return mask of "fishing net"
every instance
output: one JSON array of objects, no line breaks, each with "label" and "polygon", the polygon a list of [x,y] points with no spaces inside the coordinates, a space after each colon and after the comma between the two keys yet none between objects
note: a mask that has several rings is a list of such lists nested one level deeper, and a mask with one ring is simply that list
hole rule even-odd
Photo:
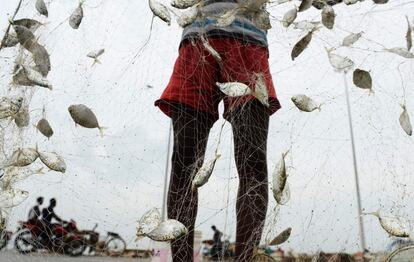
[{"label": "fishing net", "polygon": [[[67,168],[64,174],[50,170],[39,160],[24,168],[4,168],[0,194],[9,189],[28,191],[28,198],[17,205],[3,204],[1,215],[6,229],[16,233],[20,221],[25,221],[38,196],[46,198],[42,208],[47,207],[50,198],[57,198],[56,213],[65,220],[74,219],[79,229],[88,230],[98,224],[99,239],[104,241],[108,231],[118,233],[124,240],[128,249],[148,250],[160,259],[164,246],[145,237],[136,242],[137,222],[145,212],[155,207],[162,211],[165,172],[170,173],[173,138],[171,122],[154,104],[169,81],[177,56],[182,29],[174,22],[169,26],[153,15],[146,1],[117,1],[87,0],[83,5],[84,17],[77,31],[69,26],[69,17],[78,5],[78,1],[46,1],[49,17],[41,16],[35,9],[35,1],[24,0],[14,19],[31,18],[43,23],[34,33],[38,41],[49,52],[52,68],[47,77],[54,90],[36,86],[27,87],[11,84],[16,61],[33,65],[31,54],[19,45],[0,50],[0,84],[2,97],[24,97],[23,107],[28,109],[31,124],[19,129],[11,117],[0,120],[0,161],[6,165],[15,150],[22,148],[36,148],[40,151],[58,153],[66,161]],[[272,1],[266,6],[273,26],[268,32],[270,70],[282,108],[270,117],[267,147],[269,202],[260,246],[264,249],[273,238],[288,227],[293,229],[288,241],[272,249],[281,248],[285,254],[353,253],[362,250],[354,166],[358,169],[361,206],[363,214],[383,210],[412,224],[414,215],[413,198],[413,139],[404,132],[398,121],[404,105],[409,115],[413,117],[414,102],[413,98],[414,68],[413,60],[386,50],[406,46],[407,18],[413,26],[414,1],[390,1],[382,6],[367,0],[352,5],[338,4],[333,7],[336,14],[334,29],[330,30],[322,26],[314,32],[309,46],[292,62],[291,55],[293,46],[310,31],[303,28],[305,21],[321,21],[321,11],[315,8],[299,13],[294,23],[288,28],[282,26],[283,15],[301,2],[295,1]],[[217,152],[221,155],[208,182],[198,189],[198,211],[195,226],[196,235],[203,239],[212,239],[214,224],[223,234],[222,242],[234,243],[236,236],[236,206],[239,181],[234,155],[235,148],[232,125],[221,117],[211,128],[204,158],[205,163],[213,159]],[[372,253],[386,251],[386,246],[394,240],[380,225],[378,218],[363,215],[366,248]],[[328,57],[328,53],[352,59],[356,67],[371,73],[373,82],[371,91],[356,87],[353,82],[353,68],[344,73],[333,68]],[[272,176],[281,154],[289,151],[285,158],[290,195],[284,205],[277,204],[272,195]],[[95,113],[101,127],[106,127],[101,138],[99,129],[87,129],[75,124],[67,108],[74,104],[85,104]],[[320,104],[320,111],[302,112],[292,103],[291,96],[304,94]],[[2,1],[0,28],[6,29],[19,1]],[[0,255],[12,261],[26,261],[48,255],[33,253],[23,256],[12,250]],[[55,132],[47,139],[34,127],[42,117],[47,119]],[[362,32],[361,38],[349,47],[341,46],[343,39],[350,34]],[[350,132],[350,119],[355,140],[356,165],[353,161]],[[104,48],[97,64],[86,54]],[[200,156],[188,172],[194,175],[194,166],[201,166],[204,157]],[[349,103],[352,119],[348,118],[346,90],[349,94]],[[255,136],[251,134],[239,135],[242,141]],[[200,253],[204,250],[198,244],[194,251]],[[14,249],[13,236],[7,248]],[[223,103],[219,104],[219,113],[223,113]]]}]

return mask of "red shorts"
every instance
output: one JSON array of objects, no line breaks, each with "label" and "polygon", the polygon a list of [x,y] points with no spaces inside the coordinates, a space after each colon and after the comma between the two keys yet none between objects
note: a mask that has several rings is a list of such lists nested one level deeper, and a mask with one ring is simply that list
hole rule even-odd
[{"label": "red shorts", "polygon": [[179,55],[176,61],[173,72],[168,85],[159,99],[155,103],[166,115],[171,116],[171,104],[178,103],[184,104],[198,110],[212,114],[214,121],[218,119],[218,104],[223,98],[225,108],[224,117],[227,118],[228,113],[238,107],[255,98],[252,95],[234,98],[225,96],[216,85],[216,82],[242,82],[254,89],[254,85],[256,78],[254,73],[263,73],[268,91],[270,108],[268,109],[269,115],[274,113],[280,108],[280,104],[277,98],[269,68],[268,59],[268,52],[267,48],[257,45],[242,42],[238,40],[229,38],[210,38],[209,43],[220,55],[222,59],[222,66],[221,68],[212,55],[205,49],[200,40],[194,43],[188,42],[183,43],[179,50]]}]

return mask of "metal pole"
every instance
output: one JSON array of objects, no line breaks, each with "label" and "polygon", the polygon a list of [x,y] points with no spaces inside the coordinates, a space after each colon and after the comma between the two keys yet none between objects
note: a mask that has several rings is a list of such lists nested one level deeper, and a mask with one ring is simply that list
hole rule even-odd
[{"label": "metal pole", "polygon": [[166,162],[164,180],[163,198],[162,207],[162,219],[163,221],[166,220],[167,216],[166,211],[167,191],[168,190],[167,183],[168,185],[168,180],[170,165],[171,144],[172,130],[172,121],[170,121],[168,136],[168,142],[167,151]]},{"label": "metal pole", "polygon": [[358,208],[359,228],[360,234],[361,247],[363,252],[366,250],[366,246],[364,228],[363,224],[362,211],[361,196],[360,192],[359,181],[357,163],[355,147],[353,128],[351,111],[349,97],[348,89],[348,85],[346,77],[346,71],[343,75],[344,85],[346,97],[349,123],[351,141],[352,149],[353,160],[356,189],[357,200]]}]

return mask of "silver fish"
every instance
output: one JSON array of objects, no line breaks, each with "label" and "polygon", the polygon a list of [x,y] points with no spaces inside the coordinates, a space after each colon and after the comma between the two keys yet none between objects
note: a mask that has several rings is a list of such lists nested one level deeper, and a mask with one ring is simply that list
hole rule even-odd
[{"label": "silver fish", "polygon": [[100,64],[101,63],[98,59],[98,57],[102,55],[105,51],[105,49],[100,49],[98,50],[89,52],[87,55],[87,57],[94,59],[94,63],[92,64],[98,63]]},{"label": "silver fish", "polygon": [[269,107],[269,98],[268,91],[265,80],[265,77],[263,73],[256,73],[256,78],[255,89],[253,93],[253,94],[261,103],[267,107]]},{"label": "silver fish", "polygon": [[159,241],[166,242],[171,241],[180,237],[188,233],[188,229],[180,222],[176,220],[172,219],[169,219],[159,224],[159,226],[154,230],[148,233],[147,236],[151,239],[155,241]]},{"label": "silver fish", "polygon": [[408,136],[411,136],[413,132],[412,127],[408,113],[405,105],[401,105],[401,106],[403,110],[399,118],[399,122],[402,128]]},{"label": "silver fish", "polygon": [[23,149],[18,149],[14,151],[6,166],[24,167],[29,165],[36,161],[36,160],[39,156],[39,154],[36,149],[30,148],[21,148]]},{"label": "silver fish", "polygon": [[379,220],[381,226],[386,232],[392,236],[405,238],[410,236],[408,223],[390,214],[386,214],[382,212],[378,211],[377,212],[367,213],[363,214],[366,215],[371,215],[376,216]]},{"label": "silver fish", "polygon": [[301,54],[308,46],[312,39],[313,33],[313,31],[310,31],[302,38],[296,43],[292,50],[291,55],[291,59],[293,60]]},{"label": "silver fish", "polygon": [[13,28],[16,33],[18,39],[20,44],[26,49],[31,52],[32,52],[34,47],[38,44],[36,39],[33,33],[27,28],[23,26],[17,25],[13,25]]},{"label": "silver fish", "polygon": [[67,166],[66,168],[66,164],[64,160],[61,156],[54,152],[39,152],[39,157],[42,162],[49,168],[52,170],[63,173],[65,173]]},{"label": "silver fish", "polygon": [[28,80],[32,82],[33,85],[36,85],[47,88],[51,90],[52,90],[52,86],[48,80],[40,73],[36,70],[31,68],[31,67],[26,66],[22,66]]},{"label": "silver fish", "polygon": [[252,23],[253,21],[254,25],[263,30],[270,30],[272,27],[270,20],[269,13],[265,10],[261,10],[257,12],[256,12],[252,18]]},{"label": "silver fish", "polygon": [[180,9],[186,9],[192,7],[197,4],[201,2],[201,0],[172,0],[170,4],[174,7]]},{"label": "silver fish", "polygon": [[347,57],[345,57],[332,53],[332,50],[328,49],[326,49],[328,56],[330,64],[337,70],[340,71],[345,71],[345,72],[352,68],[354,66],[354,62],[350,59]]},{"label": "silver fish", "polygon": [[342,42],[342,46],[348,46],[348,47],[352,45],[360,39],[362,35],[362,32],[358,32],[360,33],[352,33],[344,38]]},{"label": "silver fish", "polygon": [[22,18],[24,19],[13,20],[12,24],[26,27],[28,29],[33,33],[41,26],[44,24],[36,20],[27,18]]},{"label": "silver fish", "polygon": [[40,14],[45,16],[48,17],[48,12],[45,2],[42,0],[37,0],[35,4],[35,7],[36,9]]},{"label": "silver fish", "polygon": [[306,112],[311,112],[317,109],[320,111],[320,109],[321,105],[317,104],[314,100],[305,95],[296,95],[291,98],[292,101],[299,110]]},{"label": "silver fish", "polygon": [[84,1],[82,0],[81,0],[78,5],[77,7],[73,12],[69,18],[69,25],[74,29],[78,29],[82,21],[84,15],[82,6]]},{"label": "silver fish", "polygon": [[34,46],[32,50],[33,60],[36,66],[36,70],[42,74],[45,78],[47,76],[51,69],[50,56],[44,46],[38,44]]},{"label": "silver fish", "polygon": [[310,8],[312,5],[313,0],[302,0],[301,5],[300,3],[299,10],[297,11],[302,12]]},{"label": "silver fish", "polygon": [[22,107],[20,110],[14,117],[15,124],[20,128],[23,128],[28,126],[30,122],[30,115],[27,107]]},{"label": "silver fish", "polygon": [[323,8],[321,15],[322,19],[322,23],[325,27],[329,29],[333,29],[335,21],[335,15],[336,17],[334,10],[331,6],[327,5]]},{"label": "silver fish", "polygon": [[279,245],[287,241],[289,238],[291,234],[292,228],[290,227],[283,231],[272,240],[269,244],[269,246],[278,245]]},{"label": "silver fish", "polygon": [[213,172],[215,165],[216,161],[220,158],[221,155],[217,154],[214,159],[204,164],[203,165],[198,171],[195,176],[192,182],[192,190],[194,191],[198,188],[202,186],[207,183],[210,177]]},{"label": "silver fish", "polygon": [[158,17],[169,25],[171,24],[171,16],[169,11],[167,7],[161,3],[156,0],[149,0],[149,6],[154,15]]},{"label": "silver fish", "polygon": [[238,97],[242,96],[249,95],[253,94],[253,92],[250,88],[250,87],[243,83],[237,82],[233,82],[221,83],[217,82],[216,84],[223,93],[230,97]]},{"label": "silver fish", "polygon": [[182,12],[178,17],[177,19],[177,23],[183,28],[191,24],[197,19],[199,12],[199,7],[196,5],[195,5]]},{"label": "silver fish", "polygon": [[408,59],[412,59],[414,58],[414,54],[410,52],[405,48],[398,47],[394,47],[396,48],[384,49],[384,50],[389,52],[392,53],[396,54],[400,56]]},{"label": "silver fish", "polygon": [[294,8],[285,13],[285,14],[282,20],[282,23],[284,27],[288,27],[293,23],[297,16],[297,10],[298,9]]},{"label": "silver fish", "polygon": [[42,134],[48,138],[50,138],[54,133],[52,128],[48,121],[44,118],[43,118],[37,123],[36,127]]},{"label": "silver fish", "polygon": [[407,50],[410,51],[412,47],[412,28],[409,21],[408,17],[406,15],[407,23],[408,26],[407,27],[406,38],[407,46]]},{"label": "silver fish", "polygon": [[363,89],[367,89],[372,90],[372,80],[371,76],[369,72],[361,69],[355,69],[353,73],[353,83],[358,87]]},{"label": "silver fish", "polygon": [[280,159],[278,164],[277,164],[273,173],[273,184],[272,189],[273,195],[278,204],[282,204],[282,198],[283,192],[285,189],[287,182],[287,174],[285,162],[285,158],[288,152],[286,152],[282,154],[281,159]]},{"label": "silver fish", "polygon": [[14,207],[19,205],[28,198],[29,194],[28,191],[20,190],[22,189],[12,188],[8,188],[10,189],[0,191],[0,208],[9,208]]},{"label": "silver fish", "polygon": [[3,119],[8,117],[13,116],[18,113],[21,107],[23,102],[23,98],[22,97],[14,98],[5,97],[1,97],[0,100],[0,119]]},{"label": "silver fish", "polygon": [[154,230],[160,225],[161,221],[161,216],[157,208],[153,208],[145,213],[138,222],[137,232],[136,234],[137,238],[141,238],[143,237]]},{"label": "silver fish", "polygon": [[100,132],[101,136],[103,136],[103,131],[105,128],[100,126],[97,119],[95,114],[93,113],[91,109],[86,106],[82,104],[76,104],[78,105],[73,105],[69,106],[68,110],[72,118],[76,124],[78,124],[83,127],[88,128],[97,128]]}]

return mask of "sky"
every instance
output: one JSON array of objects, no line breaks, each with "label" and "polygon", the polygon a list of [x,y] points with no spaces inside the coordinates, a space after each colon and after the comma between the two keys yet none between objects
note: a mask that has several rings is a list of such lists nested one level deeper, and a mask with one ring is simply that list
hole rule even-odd
[{"label": "sky", "polygon": [[[47,1],[50,16],[46,19],[35,12],[34,1],[25,0],[17,17],[37,18],[45,24],[36,33],[51,55],[52,69],[48,77],[54,87],[53,91],[38,87],[23,88],[11,86],[12,70],[18,48],[0,50],[0,83],[2,96],[24,93],[30,100],[31,125],[43,117],[42,107],[55,132],[52,138],[46,140],[32,125],[20,131],[7,121],[1,121],[4,150],[1,157],[2,162],[18,147],[34,147],[37,143],[41,150],[56,151],[64,157],[68,167],[64,175],[52,172],[42,175],[33,175],[15,186],[30,192],[30,198],[12,210],[8,227],[16,229],[17,221],[24,220],[39,195],[58,200],[56,212],[65,219],[75,218],[80,229],[87,229],[98,223],[98,230],[104,235],[106,231],[120,232],[131,248],[152,248],[155,244],[147,240],[134,242],[136,222],[144,212],[154,207],[161,208],[167,153],[169,118],[152,105],[168,82],[178,52],[181,30],[175,22],[170,27],[156,17],[151,28],[152,15],[146,1],[108,0],[88,0],[84,5],[84,18],[78,30],[69,27],[68,19],[78,1]],[[306,252],[327,251],[355,251],[360,250],[354,174],[343,74],[335,71],[329,63],[325,47],[338,47],[346,35],[363,31],[363,37],[351,48],[339,47],[335,53],[351,58],[357,67],[370,71],[373,78],[373,94],[353,86],[351,72],[345,76],[349,90],[363,209],[368,212],[383,209],[414,223],[413,189],[414,183],[413,138],[406,135],[399,126],[398,118],[402,110],[400,104],[405,103],[410,116],[414,117],[414,61],[386,52],[385,48],[404,47],[407,27],[406,14],[413,25],[414,1],[393,0],[384,5],[376,5],[369,0],[351,6],[335,5],[336,23],[334,30],[323,28],[317,31],[309,47],[294,62],[289,58],[292,47],[306,32],[290,27],[286,29],[280,23],[284,13],[299,3],[295,1],[279,5],[272,3],[269,7],[273,29],[268,31],[271,73],[283,108],[271,117],[268,146],[269,177],[284,150],[291,149],[287,159],[291,198],[287,205],[276,208],[275,199],[270,199],[265,231],[261,241],[265,242],[287,227],[292,227],[292,236],[283,248]],[[199,210],[196,225],[206,239],[212,237],[211,225],[215,225],[231,239],[235,239],[235,201],[238,183],[234,160],[230,125],[226,122],[219,151],[222,155],[209,182],[199,190]],[[67,110],[68,106],[81,103],[89,106],[96,114],[101,126],[108,127],[101,138],[98,131],[75,126]],[[367,246],[371,250],[383,250],[392,239],[382,229],[375,217],[364,216],[364,222]],[[305,113],[298,110],[289,99],[296,94],[305,94],[322,104],[320,112]],[[0,29],[5,29],[18,0],[1,0]],[[211,133],[206,158],[212,158],[223,121],[222,117],[214,126]],[[297,21],[307,20],[320,21],[320,12],[314,9],[298,14]],[[85,54],[101,48],[106,48],[100,64],[92,66],[93,61]]]}]

